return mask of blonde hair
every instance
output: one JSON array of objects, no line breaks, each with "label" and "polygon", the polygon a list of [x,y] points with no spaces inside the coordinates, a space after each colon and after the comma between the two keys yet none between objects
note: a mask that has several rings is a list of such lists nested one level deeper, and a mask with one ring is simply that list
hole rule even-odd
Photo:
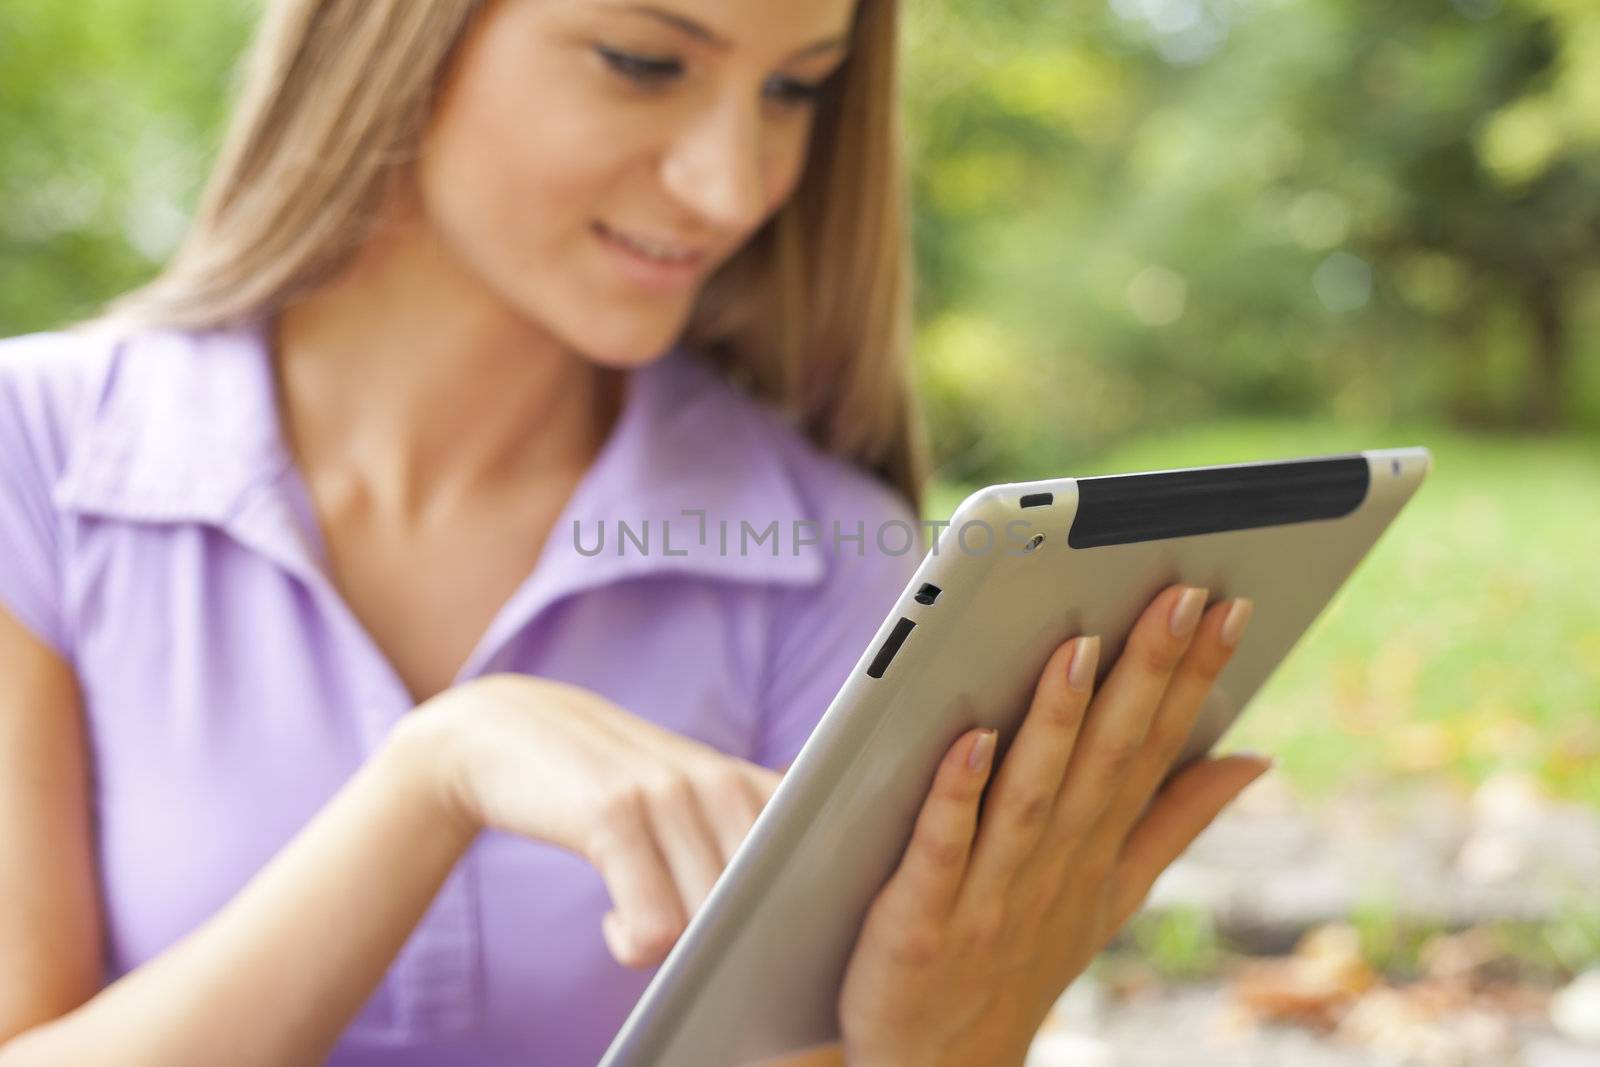
[{"label": "blonde hair", "polygon": [[[252,50],[240,100],[189,233],[155,280],[110,305],[108,318],[125,323],[208,329],[263,319],[324,280],[364,241],[392,176],[413,157],[458,44],[483,0],[277,0],[268,10]],[[706,283],[682,340],[706,353],[723,372],[786,413],[819,448],[854,463],[898,489],[920,514],[925,451],[910,363],[910,262],[899,107],[897,0],[859,0],[850,53],[819,107],[805,172],[792,199]]]}]

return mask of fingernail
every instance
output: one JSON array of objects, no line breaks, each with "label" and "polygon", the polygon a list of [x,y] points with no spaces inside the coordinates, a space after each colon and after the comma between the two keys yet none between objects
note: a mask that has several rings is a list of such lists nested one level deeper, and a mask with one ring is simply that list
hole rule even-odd
[{"label": "fingernail", "polygon": [[1221,643],[1226,647],[1233,648],[1237,646],[1244,631],[1253,614],[1254,603],[1247,597],[1234,600],[1223,623],[1220,634]]},{"label": "fingernail", "polygon": [[1092,683],[1097,663],[1100,644],[1100,638],[1096,636],[1078,638],[1069,664],[1068,675],[1068,682],[1071,689],[1080,692],[1086,691]]},{"label": "fingernail", "polygon": [[996,731],[991,729],[982,731],[974,743],[969,753],[968,764],[970,770],[981,771],[987,768],[992,758],[994,750],[996,737]]},{"label": "fingernail", "polygon": [[1235,758],[1247,759],[1259,763],[1262,768],[1262,774],[1276,766],[1277,762],[1275,757],[1251,750],[1241,750],[1230,754]]},{"label": "fingernail", "polygon": [[1191,587],[1185,591],[1173,609],[1169,619],[1170,631],[1174,637],[1183,638],[1190,636],[1197,626],[1204,608],[1208,593],[1207,589]]}]

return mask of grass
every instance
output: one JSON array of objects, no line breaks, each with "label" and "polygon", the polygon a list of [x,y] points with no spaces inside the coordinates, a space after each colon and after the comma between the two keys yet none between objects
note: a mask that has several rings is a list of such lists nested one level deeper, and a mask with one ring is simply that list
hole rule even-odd
[{"label": "grass", "polygon": [[[1089,462],[1006,475],[1013,481],[1056,474],[1086,475],[1421,444],[1434,450],[1434,473],[1266,687],[1225,744],[1273,753],[1292,782],[1312,797],[1346,788],[1445,776],[1472,785],[1501,770],[1533,774],[1555,794],[1600,806],[1600,438],[1483,437],[1433,428],[1379,430],[1330,422],[1229,421],[1127,444]],[[945,518],[971,487],[940,482],[930,495],[929,515]]]},{"label": "grass", "polygon": [[1134,916],[1127,927],[1124,937],[1131,944],[1132,954],[1149,966],[1162,978],[1170,982],[1190,982],[1205,979],[1217,973],[1231,952],[1216,925],[1215,917],[1206,909],[1194,906],[1176,906],[1171,908],[1145,910]]}]

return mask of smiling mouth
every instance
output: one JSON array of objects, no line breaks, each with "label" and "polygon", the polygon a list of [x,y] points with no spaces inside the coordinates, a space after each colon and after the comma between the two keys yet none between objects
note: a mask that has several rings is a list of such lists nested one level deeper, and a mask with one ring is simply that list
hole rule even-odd
[{"label": "smiling mouth", "polygon": [[618,231],[597,220],[594,224],[594,229],[601,237],[647,260],[666,266],[685,267],[696,267],[707,258],[706,249],[693,247],[681,242],[661,241]]}]

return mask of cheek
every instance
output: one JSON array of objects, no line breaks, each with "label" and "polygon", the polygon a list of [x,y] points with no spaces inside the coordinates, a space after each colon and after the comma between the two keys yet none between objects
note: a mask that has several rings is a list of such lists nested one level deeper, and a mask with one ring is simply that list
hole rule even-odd
[{"label": "cheek", "polygon": [[508,2],[487,5],[481,21],[463,44],[456,69],[429,128],[417,174],[426,213],[461,257],[499,284],[533,270],[559,268],[552,259],[584,232],[595,205],[628,165],[621,148],[631,142],[608,128],[618,117],[598,108],[580,61],[582,51],[546,26],[548,13],[542,0],[536,3]]},{"label": "cheek", "polygon": [[606,146],[620,143],[618,139],[595,136],[594,124],[575,120],[582,110],[556,93],[539,93],[524,81],[515,95],[467,80],[438,116],[419,168],[419,179],[430,214],[472,261],[485,268],[524,265],[555,252],[557,246],[582,231],[597,199],[627,163]]},{"label": "cheek", "polygon": [[475,55],[440,106],[417,166],[417,181],[427,223],[479,287],[575,349],[607,362],[635,361],[669,345],[687,312],[660,301],[619,303],[617,293],[606,288],[602,251],[589,226],[639,163],[628,154],[648,147],[653,131],[628,128],[638,123],[633,115],[602,107],[551,64],[534,65],[525,58],[509,73],[497,69],[490,56]]},{"label": "cheek", "polygon": [[815,134],[816,122],[813,115],[795,116],[773,132],[766,165],[767,213],[769,217],[780,209],[791,198],[803,179],[813,150],[812,141]]}]

